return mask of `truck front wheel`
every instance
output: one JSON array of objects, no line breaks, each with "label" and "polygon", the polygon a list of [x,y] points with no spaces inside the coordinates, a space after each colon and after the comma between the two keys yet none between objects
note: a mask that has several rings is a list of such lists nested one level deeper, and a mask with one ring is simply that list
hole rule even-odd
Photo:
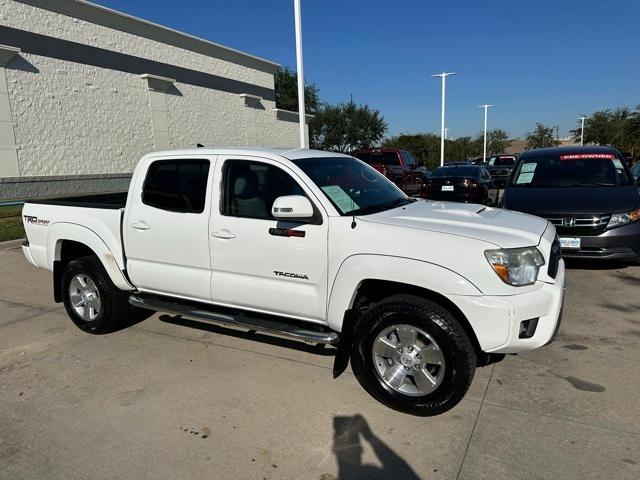
[{"label": "truck front wheel", "polygon": [[356,327],[351,357],[352,367],[357,379],[368,393],[382,403],[393,409],[413,415],[430,416],[442,413],[452,408],[463,398],[471,383],[475,372],[476,358],[474,349],[466,333],[454,316],[447,310],[435,302],[412,295],[394,295],[371,307],[363,316]]},{"label": "truck front wheel", "polygon": [[122,328],[125,324],[129,311],[126,295],[114,285],[98,259],[92,256],[86,256],[70,262],[66,266],[61,277],[63,300],[66,310],[71,319],[77,327],[86,332],[94,334],[105,334]]}]

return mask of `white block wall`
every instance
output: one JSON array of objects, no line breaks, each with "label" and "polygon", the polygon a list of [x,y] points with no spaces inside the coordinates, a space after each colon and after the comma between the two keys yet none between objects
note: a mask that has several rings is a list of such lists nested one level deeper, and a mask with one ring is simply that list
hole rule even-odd
[{"label": "white block wall", "polygon": [[[167,145],[158,145],[158,138],[166,138],[170,148],[190,147],[198,143],[227,146],[243,145],[296,147],[298,142],[298,127],[297,122],[278,120],[273,110],[275,102],[262,99],[257,106],[245,106],[245,101],[238,94],[177,82],[164,96],[167,117],[155,115],[152,122],[152,96],[146,81],[138,75],[31,54],[23,52],[9,63],[5,71],[9,104],[14,130],[18,176],[44,176],[130,173],[142,154]],[[273,74],[98,25],[14,1],[0,0],[0,25],[81,43],[273,89],[274,83]],[[0,179],[16,171],[0,161]],[[154,128],[166,128],[167,132],[154,132]]]}]

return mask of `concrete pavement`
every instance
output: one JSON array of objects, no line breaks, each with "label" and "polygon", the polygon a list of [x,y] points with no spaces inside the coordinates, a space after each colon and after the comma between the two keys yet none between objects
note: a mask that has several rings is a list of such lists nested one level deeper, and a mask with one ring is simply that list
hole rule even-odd
[{"label": "concrete pavement", "polygon": [[554,344],[478,370],[469,394],[454,410],[434,418],[416,418],[389,410],[368,397],[349,371],[336,380],[331,379],[332,351],[263,336],[186,322],[186,326],[166,315],[158,315],[115,334],[97,337],[77,331],[60,305],[52,303],[51,273],[30,267],[22,257],[17,243],[0,245],[0,479],[288,479],[566,479],[640,479],[640,267],[595,269],[580,264],[568,271],[569,285],[561,333]]}]

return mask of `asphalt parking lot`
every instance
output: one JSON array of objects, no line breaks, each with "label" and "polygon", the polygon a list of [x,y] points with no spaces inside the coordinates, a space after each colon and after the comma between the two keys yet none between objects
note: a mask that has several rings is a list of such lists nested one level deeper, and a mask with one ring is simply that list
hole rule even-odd
[{"label": "asphalt parking lot", "polygon": [[75,329],[61,305],[53,303],[50,273],[27,265],[16,242],[0,244],[0,479],[261,479],[571,479],[640,479],[640,266],[595,268],[582,264],[570,266],[564,320],[555,344],[479,369],[469,394],[454,410],[434,418],[418,418],[390,411],[366,395],[350,372],[332,380],[332,350],[236,331],[180,325],[170,317],[158,314],[121,332],[97,338]]}]

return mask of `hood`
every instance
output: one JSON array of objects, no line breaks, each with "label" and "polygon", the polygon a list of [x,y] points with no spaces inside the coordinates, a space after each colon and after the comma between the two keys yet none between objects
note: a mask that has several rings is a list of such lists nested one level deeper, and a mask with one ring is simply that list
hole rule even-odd
[{"label": "hood", "polygon": [[362,221],[443,233],[472,238],[490,243],[503,248],[514,248],[537,245],[549,224],[546,220],[525,214],[473,204],[420,200],[408,205],[358,218]]},{"label": "hood", "polygon": [[504,196],[504,207],[513,210],[535,214],[608,214],[629,211],[638,208],[639,198],[638,188],[632,184],[631,186],[608,187],[573,187],[561,188],[557,187],[541,188],[511,187],[506,190]]}]

